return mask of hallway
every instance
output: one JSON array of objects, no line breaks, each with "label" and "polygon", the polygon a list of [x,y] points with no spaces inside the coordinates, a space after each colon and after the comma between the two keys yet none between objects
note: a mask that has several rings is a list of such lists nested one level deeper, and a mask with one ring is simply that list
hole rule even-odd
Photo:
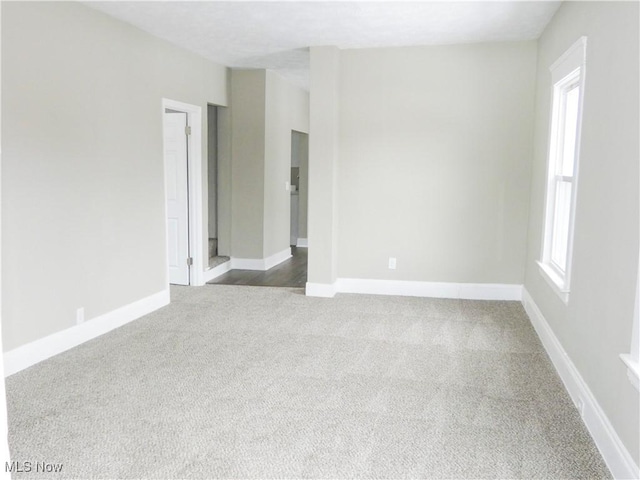
[{"label": "hallway", "polygon": [[240,285],[261,286],[284,287],[295,287],[304,288],[307,280],[307,256],[308,252],[307,248],[297,247],[292,247],[292,257],[284,262],[266,271],[242,270],[234,269],[207,283],[209,284]]}]

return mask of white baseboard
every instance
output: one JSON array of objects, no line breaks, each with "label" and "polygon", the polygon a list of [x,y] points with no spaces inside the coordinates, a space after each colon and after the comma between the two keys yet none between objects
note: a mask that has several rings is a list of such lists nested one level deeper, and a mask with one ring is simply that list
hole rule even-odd
[{"label": "white baseboard", "polygon": [[264,259],[253,259],[243,258],[231,257],[230,264],[231,262],[231,269],[250,270],[265,270],[265,264]]},{"label": "white baseboard", "polygon": [[231,260],[226,262],[208,270],[203,273],[204,284],[224,274],[231,270]]},{"label": "white baseboard", "polygon": [[506,300],[521,301],[522,285],[498,284],[471,284],[406,281],[340,278],[339,278],[332,284],[326,284],[306,282],[306,296],[333,297],[337,293],[349,293],[424,297],[485,300]]},{"label": "white baseboard", "polygon": [[298,238],[296,244],[297,247],[308,247],[308,239],[306,238]]},{"label": "white baseboard", "polygon": [[264,260],[265,264],[264,270],[268,270],[292,257],[291,247],[287,247],[287,248],[275,254],[268,257]]},{"label": "white baseboard", "polygon": [[264,271],[268,270],[292,257],[291,248],[289,247],[275,254],[263,259],[249,259],[245,258],[231,257],[231,263],[230,268],[234,269],[251,270]]},{"label": "white baseboard", "polygon": [[521,300],[522,286],[513,284],[474,284],[406,281],[362,279],[339,278],[336,283],[336,292],[384,295],[412,296],[421,297],[472,299],[479,300]]},{"label": "white baseboard", "polygon": [[335,296],[336,292],[336,283],[330,284],[315,283],[307,282],[305,289],[305,293],[307,296],[320,297],[331,298]]},{"label": "white baseboard", "polygon": [[591,391],[557,338],[537,305],[526,289],[523,289],[523,296],[522,303],[544,347],[552,361],[568,392],[577,408],[579,409],[584,422],[613,476],[617,479],[637,479],[640,475],[638,468]]},{"label": "white baseboard", "polygon": [[4,370],[5,376],[11,375],[110,331],[156,310],[170,303],[170,292],[168,288],[164,290],[77,325],[32,342],[4,353]]}]

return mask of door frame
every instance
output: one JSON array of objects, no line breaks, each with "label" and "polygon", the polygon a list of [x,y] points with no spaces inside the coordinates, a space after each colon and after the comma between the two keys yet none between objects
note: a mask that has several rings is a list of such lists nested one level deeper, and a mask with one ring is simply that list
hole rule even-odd
[{"label": "door frame", "polygon": [[[202,182],[202,107],[164,98],[162,98],[162,122],[164,128],[164,115],[166,109],[187,113],[187,122],[191,129],[191,133],[187,139],[188,196],[188,219],[189,245],[190,255],[193,260],[190,270],[189,281],[189,286],[199,286],[204,285],[203,238],[203,205]],[[167,200],[166,175],[166,159],[163,145],[164,210],[165,232],[165,283],[169,285],[168,244]],[[163,141],[164,139],[164,129],[163,127]]]}]

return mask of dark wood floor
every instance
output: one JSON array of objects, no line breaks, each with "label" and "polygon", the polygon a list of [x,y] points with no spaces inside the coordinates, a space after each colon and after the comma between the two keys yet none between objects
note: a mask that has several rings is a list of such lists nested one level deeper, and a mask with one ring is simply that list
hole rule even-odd
[{"label": "dark wood floor", "polygon": [[288,287],[304,287],[307,280],[307,248],[292,247],[292,257],[284,262],[266,271],[242,270],[232,270],[209,282],[209,284],[240,285],[263,286]]}]

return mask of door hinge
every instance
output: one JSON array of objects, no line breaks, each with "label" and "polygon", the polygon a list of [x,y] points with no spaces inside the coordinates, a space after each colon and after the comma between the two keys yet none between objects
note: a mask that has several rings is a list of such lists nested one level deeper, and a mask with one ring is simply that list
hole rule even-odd
[{"label": "door hinge", "polygon": [[190,134],[191,136],[191,126],[185,126],[185,135],[189,136]]},{"label": "door hinge", "polygon": [[188,257],[187,260],[187,264],[188,266],[192,266],[193,264],[193,259],[192,257]]}]

